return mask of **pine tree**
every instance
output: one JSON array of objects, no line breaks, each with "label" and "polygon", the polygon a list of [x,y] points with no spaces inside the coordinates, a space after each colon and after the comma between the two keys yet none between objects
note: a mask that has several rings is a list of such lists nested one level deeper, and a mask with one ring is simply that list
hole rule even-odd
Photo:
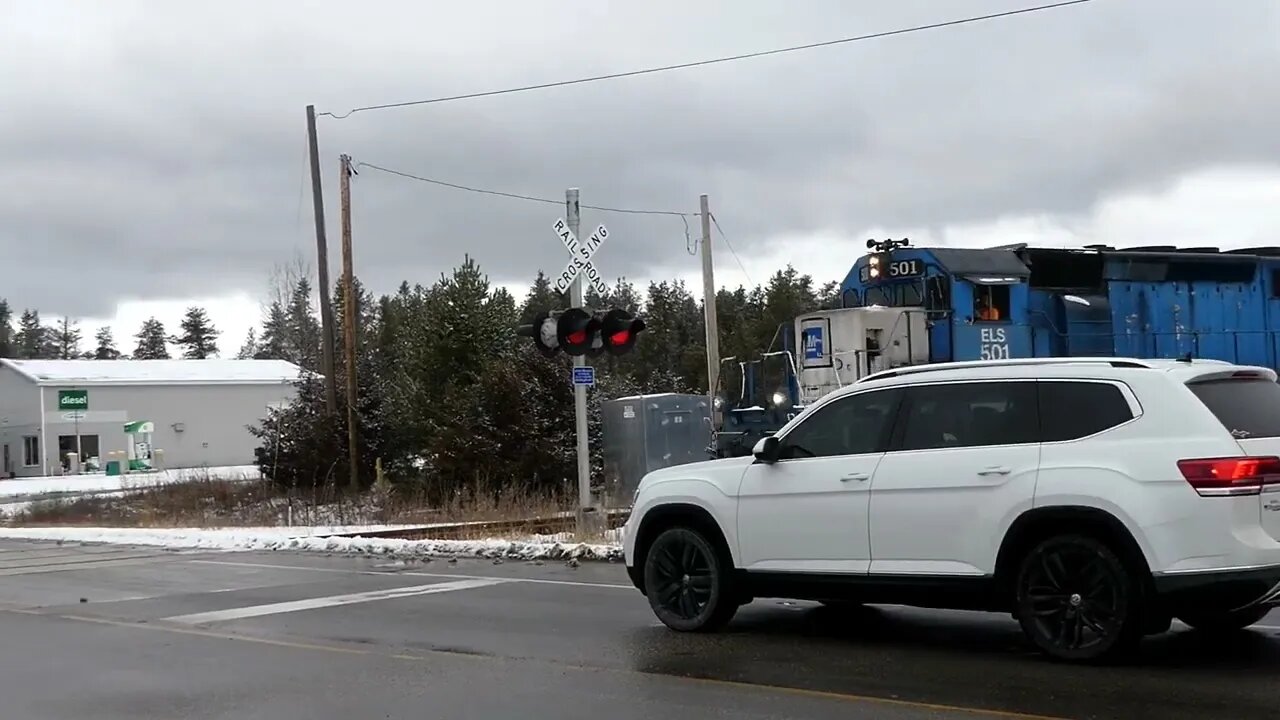
[{"label": "pine tree", "polygon": [[167,347],[168,339],[163,324],[157,319],[153,317],[145,321],[139,331],[135,336],[138,342],[132,357],[141,360],[169,359],[170,355]]},{"label": "pine tree", "polygon": [[256,329],[250,326],[245,339],[237,355],[237,359],[254,359],[259,350],[259,344],[257,340]]},{"label": "pine tree", "polygon": [[111,360],[120,359],[121,355],[115,344],[112,330],[110,326],[102,326],[95,334],[95,340],[96,346],[91,355],[92,359],[105,360]]},{"label": "pine tree", "polygon": [[171,339],[173,343],[183,348],[183,357],[189,359],[205,359],[213,357],[218,354],[216,339],[220,333],[213,325],[203,308],[193,306],[187,309],[180,326],[182,334]]},{"label": "pine tree", "polygon": [[308,280],[302,276],[295,286],[288,306],[284,329],[285,346],[288,351],[287,359],[305,369],[315,371],[320,370],[321,342],[322,332],[316,311],[311,301],[312,290]]},{"label": "pine tree", "polygon": [[19,327],[14,339],[16,357],[28,359],[39,359],[48,358],[49,343],[48,329],[41,324],[38,311],[28,309],[23,312],[19,322]]},{"label": "pine tree", "polygon": [[12,311],[6,299],[0,298],[0,357],[12,357],[14,351],[13,344]]},{"label": "pine tree", "polygon": [[542,312],[546,312],[567,307],[567,295],[557,294],[544,272],[539,271],[521,306],[519,324],[528,324],[532,322],[535,316]]},{"label": "pine tree", "polygon": [[53,330],[51,334],[51,343],[56,359],[70,359],[78,357],[80,353],[79,347],[82,339],[81,332],[76,321],[64,316]]},{"label": "pine tree", "polygon": [[263,322],[261,338],[258,342],[253,357],[257,359],[279,359],[296,361],[289,351],[289,328],[288,317],[285,310],[279,302],[273,302],[269,307],[267,315]]}]

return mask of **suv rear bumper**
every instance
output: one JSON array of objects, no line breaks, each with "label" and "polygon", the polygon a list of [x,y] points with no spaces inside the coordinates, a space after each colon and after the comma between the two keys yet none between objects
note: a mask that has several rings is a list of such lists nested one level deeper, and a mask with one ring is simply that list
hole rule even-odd
[{"label": "suv rear bumper", "polygon": [[1188,607],[1229,611],[1261,604],[1280,606],[1280,565],[1271,566],[1187,573],[1158,574],[1153,577],[1156,592],[1162,601],[1173,608]]}]

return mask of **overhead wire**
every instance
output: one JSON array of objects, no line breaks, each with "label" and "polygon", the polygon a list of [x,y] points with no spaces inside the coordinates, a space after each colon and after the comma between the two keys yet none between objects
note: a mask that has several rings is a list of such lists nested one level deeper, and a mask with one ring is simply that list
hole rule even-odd
[{"label": "overhead wire", "polygon": [[722,229],[714,213],[708,213],[711,221],[730,253],[732,255],[742,271],[745,278],[750,286],[756,287],[755,283],[751,277],[744,264],[734,249],[728,237]]},{"label": "overhead wire", "polygon": [[725,63],[833,46],[974,23],[1084,4],[1094,0],[1065,0],[1059,2],[896,29],[805,44],[688,62],[551,82],[417,100],[356,107],[344,113],[321,112],[316,115],[344,119],[356,113],[465,100],[604,81]]},{"label": "overhead wire", "polygon": [[[381,172],[435,185],[476,193],[547,204],[564,205],[563,200],[526,195],[483,188],[478,188],[426,177],[362,161],[355,164],[356,168],[367,168]],[[608,212],[628,214],[671,216],[685,218],[698,213],[684,213],[679,211],[626,208],[580,204],[580,208]],[[688,235],[688,226],[685,219],[686,235]]]}]

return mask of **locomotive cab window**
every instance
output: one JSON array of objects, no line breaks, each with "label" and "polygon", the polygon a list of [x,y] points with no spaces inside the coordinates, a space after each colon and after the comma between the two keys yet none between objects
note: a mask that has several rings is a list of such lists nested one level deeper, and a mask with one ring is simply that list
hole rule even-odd
[{"label": "locomotive cab window", "polygon": [[997,285],[974,285],[974,297],[973,320],[983,322],[1007,321],[1009,317],[1010,305],[1010,286],[1003,284]]}]

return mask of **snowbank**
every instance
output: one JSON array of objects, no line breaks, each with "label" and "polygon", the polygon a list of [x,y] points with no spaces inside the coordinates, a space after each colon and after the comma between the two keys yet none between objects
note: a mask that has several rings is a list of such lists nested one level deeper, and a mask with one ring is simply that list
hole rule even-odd
[{"label": "snowbank", "polygon": [[616,544],[585,544],[533,537],[526,540],[489,539],[481,540],[408,540],[360,537],[333,537],[338,533],[366,532],[417,526],[356,526],[303,528],[273,527],[227,528],[223,529],[41,527],[0,528],[0,538],[157,546],[175,549],[246,551],[301,551],[405,557],[443,556],[451,557],[502,558],[529,560],[545,559],[622,560],[622,548]]},{"label": "snowbank", "polygon": [[260,476],[259,468],[252,465],[240,466],[178,469],[146,473],[133,473],[121,476],[108,476],[103,473],[95,473],[79,475],[51,476],[0,480],[0,498],[35,496],[70,493],[81,494],[116,491],[204,479],[231,480],[257,480]]}]

